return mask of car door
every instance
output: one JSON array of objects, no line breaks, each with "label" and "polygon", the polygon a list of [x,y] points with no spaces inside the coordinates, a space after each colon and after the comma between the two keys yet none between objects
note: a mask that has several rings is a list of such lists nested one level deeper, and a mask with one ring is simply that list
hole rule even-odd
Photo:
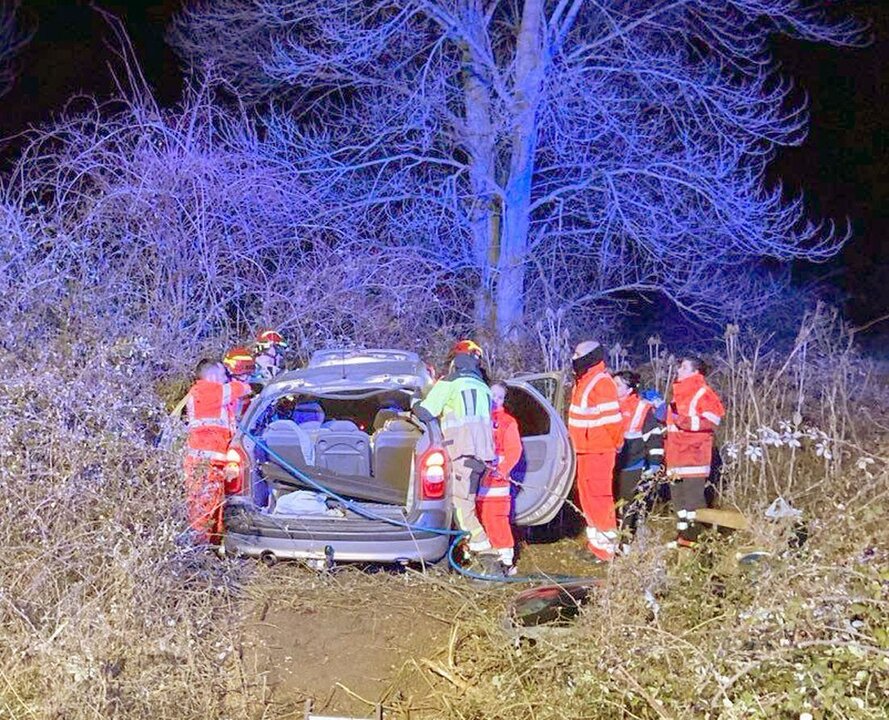
[{"label": "car door", "polygon": [[544,525],[555,517],[568,495],[573,484],[575,463],[569,435],[560,408],[564,406],[564,391],[563,376],[560,372],[535,375],[523,375],[507,381],[507,409],[516,417],[522,438],[523,456],[513,472],[513,479],[521,485],[514,502],[514,521],[518,526]]}]

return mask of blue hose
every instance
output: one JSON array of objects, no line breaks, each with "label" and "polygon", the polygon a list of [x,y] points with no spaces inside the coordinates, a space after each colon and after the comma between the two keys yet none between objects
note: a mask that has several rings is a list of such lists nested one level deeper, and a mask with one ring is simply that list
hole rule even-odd
[{"label": "blue hose", "polygon": [[296,468],[259,438],[248,431],[244,431],[244,435],[275,460],[278,465],[292,476],[340,503],[355,513],[369,519],[384,522],[394,526],[414,531],[447,536],[452,538],[447,554],[449,566],[465,577],[482,581],[508,583],[547,582],[574,582],[586,579],[580,577],[559,575],[551,576],[541,574],[524,576],[494,576],[473,572],[462,567],[455,559],[454,552],[460,540],[469,534],[465,531],[441,528],[429,528],[390,518],[373,512],[334,492]]}]

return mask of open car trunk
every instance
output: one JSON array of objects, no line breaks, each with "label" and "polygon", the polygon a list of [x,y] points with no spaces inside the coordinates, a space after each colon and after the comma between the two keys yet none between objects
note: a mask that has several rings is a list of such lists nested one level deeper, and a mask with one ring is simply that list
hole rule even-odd
[{"label": "open car trunk", "polygon": [[[256,456],[261,482],[266,485],[265,503],[260,493],[254,493],[258,504],[274,512],[281,497],[295,491],[317,490],[313,482],[346,499],[406,507],[411,501],[415,450],[423,435],[421,429],[409,419],[404,407],[409,401],[406,395],[401,398],[390,393],[381,392],[350,398],[320,396],[312,398],[285,397],[274,404],[270,418],[262,432],[262,438],[272,453],[257,447]],[[285,466],[290,465],[306,477],[298,477]]]}]

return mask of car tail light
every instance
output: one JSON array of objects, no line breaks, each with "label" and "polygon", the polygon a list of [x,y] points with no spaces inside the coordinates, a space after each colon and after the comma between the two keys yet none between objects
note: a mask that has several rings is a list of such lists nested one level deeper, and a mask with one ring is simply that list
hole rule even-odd
[{"label": "car tail light", "polygon": [[446,456],[441,450],[431,450],[422,457],[420,465],[420,472],[423,500],[441,499],[445,496],[446,482]]},{"label": "car tail light", "polygon": [[224,471],[225,485],[225,491],[227,495],[236,494],[241,492],[244,486],[244,481],[249,466],[249,462],[245,453],[242,448],[235,446],[231,446],[227,452]]}]

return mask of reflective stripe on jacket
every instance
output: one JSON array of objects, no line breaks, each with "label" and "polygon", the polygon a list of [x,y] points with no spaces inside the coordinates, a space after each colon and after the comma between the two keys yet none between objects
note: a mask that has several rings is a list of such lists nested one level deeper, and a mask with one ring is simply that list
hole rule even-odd
[{"label": "reflective stripe on jacket", "polygon": [[663,427],[657,420],[654,405],[643,399],[636,393],[632,393],[620,402],[623,421],[623,433],[624,443],[617,458],[617,468],[621,470],[654,469],[664,464]]},{"label": "reflective stripe on jacket", "polygon": [[515,418],[503,408],[493,408],[492,414],[494,446],[497,458],[497,472],[487,473],[478,492],[478,497],[510,497],[510,476],[512,471],[518,463],[522,454],[522,444],[518,424]]},{"label": "reflective stripe on jacket", "polygon": [[448,454],[453,459],[466,456],[475,457],[486,462],[492,462],[496,456],[494,448],[490,389],[481,379],[472,374],[451,376],[437,381],[420,405],[428,414],[439,419]]},{"label": "reflective stripe on jacket", "polygon": [[680,477],[706,477],[710,474],[714,433],[725,413],[724,408],[718,396],[707,384],[703,376],[697,373],[683,380],[678,380],[673,384],[672,400],[667,415],[666,460],[667,469],[672,475]]},{"label": "reflective stripe on jacket", "polygon": [[594,453],[613,452],[622,445],[622,418],[615,384],[611,376],[605,369],[604,361],[591,368],[577,380],[572,395],[568,418],[568,426],[575,452],[580,453]]},{"label": "reflective stripe on jacket", "polygon": [[228,383],[219,383],[201,379],[196,382],[189,391],[186,403],[188,423],[187,454],[207,460],[223,460],[233,433],[232,386]]}]

